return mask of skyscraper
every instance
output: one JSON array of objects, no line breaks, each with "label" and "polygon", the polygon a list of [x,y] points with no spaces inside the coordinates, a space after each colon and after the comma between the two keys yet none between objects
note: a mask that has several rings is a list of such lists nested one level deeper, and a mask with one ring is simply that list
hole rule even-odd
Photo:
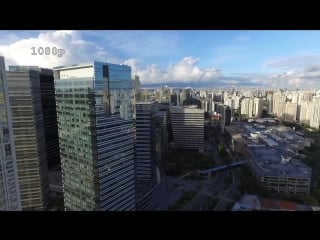
[{"label": "skyscraper", "polygon": [[297,103],[287,102],[285,106],[285,110],[284,117],[285,121],[294,122],[296,121],[297,113]]},{"label": "skyscraper", "polygon": [[180,107],[170,106],[169,110],[174,141],[176,147],[185,149],[194,150],[199,150],[203,149],[204,145],[204,110],[196,109],[196,106],[184,107]]},{"label": "skyscraper", "polygon": [[50,69],[41,68],[34,66],[9,66],[9,71],[24,71],[33,70],[38,71],[40,80],[41,101],[43,118],[44,125],[45,141],[46,150],[48,167],[49,169],[56,166],[60,166],[59,144],[58,137],[57,119],[54,83],[53,71]]},{"label": "skyscraper", "polygon": [[134,160],[134,136],[132,100],[133,96],[132,91],[131,70],[130,66],[98,62],[97,61],[87,64],[75,65],[68,67],[58,67],[54,69],[57,107],[58,126],[64,197],[64,205],[66,210],[135,210],[135,183]]},{"label": "skyscraper", "polygon": [[309,125],[310,121],[312,103],[308,101],[302,100],[298,106],[301,106],[298,108],[298,112],[300,109],[299,115],[298,113],[299,119],[298,117],[299,122]]},{"label": "skyscraper", "polygon": [[253,117],[253,109],[254,101],[250,98],[243,98],[241,102],[241,115],[245,115],[247,117]]},{"label": "skyscraper", "polygon": [[268,91],[267,94],[267,110],[268,114],[272,114],[273,112],[273,93],[272,91]]},{"label": "skyscraper", "polygon": [[253,110],[253,114],[255,118],[257,118],[261,117],[261,116],[263,109],[263,103],[262,98],[254,98]]},{"label": "skyscraper", "polygon": [[21,204],[18,178],[16,162],[15,146],[14,146],[12,126],[10,106],[6,78],[4,58],[0,56],[0,211],[7,210],[13,211],[16,210],[21,210]]},{"label": "skyscraper", "polygon": [[286,96],[285,95],[282,91],[279,91],[273,94],[273,113],[278,117],[282,118],[285,111]]},{"label": "skyscraper", "polygon": [[30,70],[14,68],[7,73],[8,93],[10,101],[12,113],[12,123],[16,153],[17,164],[22,210],[44,210],[49,202],[49,190],[48,177],[47,158],[45,140],[43,116],[41,99],[40,82],[39,72],[35,70]]},{"label": "skyscraper", "polygon": [[318,95],[317,95],[313,97],[311,106],[310,121],[310,126],[315,128],[318,129],[319,129],[320,123],[320,96]]},{"label": "skyscraper", "polygon": [[225,105],[223,107],[222,105],[222,110],[221,112],[222,116],[221,118],[223,127],[224,126],[230,126],[231,124],[232,111],[230,107]]},{"label": "skyscraper", "polygon": [[137,107],[136,130],[136,168],[137,210],[152,210],[156,205],[161,194],[164,189],[163,179],[164,175],[164,168],[166,157],[168,143],[167,126],[167,107],[161,104],[154,102],[137,102],[136,107]]}]

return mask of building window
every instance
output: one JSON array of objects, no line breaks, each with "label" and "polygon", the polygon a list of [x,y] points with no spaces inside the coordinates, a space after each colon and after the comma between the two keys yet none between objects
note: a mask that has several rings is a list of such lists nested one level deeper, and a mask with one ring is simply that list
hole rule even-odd
[{"label": "building window", "polygon": [[9,131],[7,127],[3,127],[3,136],[4,138],[8,138],[9,136]]},{"label": "building window", "polygon": [[11,145],[10,144],[6,144],[5,147],[5,152],[6,156],[11,156]]}]

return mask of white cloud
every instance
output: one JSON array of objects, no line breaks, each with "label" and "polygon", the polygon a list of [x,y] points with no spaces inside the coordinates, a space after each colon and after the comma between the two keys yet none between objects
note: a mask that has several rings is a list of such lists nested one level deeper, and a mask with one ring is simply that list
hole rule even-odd
[{"label": "white cloud", "polygon": [[199,59],[194,58],[190,56],[191,57],[186,57],[174,64],[171,63],[166,69],[162,69],[155,64],[150,64],[145,68],[141,68],[138,63],[137,59],[128,59],[123,63],[132,67],[132,75],[139,75],[140,79],[142,83],[154,83],[177,82],[186,82],[184,83],[193,82],[204,82],[210,81],[220,75],[221,71],[218,69],[213,68],[203,69],[198,66]]},{"label": "white cloud", "polygon": [[293,87],[298,88],[296,87],[303,88],[316,88],[320,86],[320,81],[319,83],[320,75],[320,70],[319,66],[309,66],[301,70],[295,70],[286,71],[282,73],[278,74],[268,75],[263,78],[265,82],[267,82],[269,86],[276,87]]},{"label": "white cloud", "polygon": [[286,69],[299,68],[303,68],[312,65],[320,64],[320,53],[314,53],[310,54],[307,54],[289,57],[275,59],[264,62],[264,66],[268,68],[279,68]]},{"label": "white cloud", "polygon": [[249,41],[251,39],[247,36],[240,36],[236,38],[238,41],[243,42]]},{"label": "white cloud", "polygon": [[293,78],[288,80],[288,85],[290,86],[299,87],[303,84],[303,80],[300,78]]},{"label": "white cloud", "polygon": [[[122,63],[124,59],[129,58],[124,63],[132,67],[132,75],[139,75],[142,83],[167,83],[171,82],[186,83],[216,84],[228,85],[233,84],[241,86],[260,85],[269,87],[320,87],[320,53],[307,54],[271,60],[263,64],[267,67],[281,69],[281,74],[243,74],[238,76],[229,74],[222,75],[220,69],[212,68],[200,68],[199,59],[191,56],[183,58],[177,62],[164,65],[160,61],[161,57],[172,54],[176,56],[179,37],[178,33],[163,32],[159,33],[155,32],[131,31],[122,32],[118,31],[67,31],[0,31],[0,55],[5,56],[6,66],[11,65],[34,65],[51,68],[56,66],[74,64],[96,60],[105,62]],[[226,46],[213,49],[214,60],[210,61],[210,65],[217,66],[237,60],[241,56],[246,55],[246,48],[242,46]],[[65,54],[60,57],[52,55],[31,55],[33,46],[37,52],[40,47],[54,47],[65,50]],[[144,64],[152,58],[158,60],[157,64]],[[248,36],[239,36],[238,41],[247,41]],[[118,58],[113,56],[109,51],[122,57]]]},{"label": "white cloud", "polygon": [[[42,67],[48,67],[50,68],[61,65],[73,64],[81,62],[85,62],[95,60],[104,60],[108,59],[110,61],[119,63],[119,60],[111,57],[106,51],[98,47],[92,42],[83,40],[80,32],[67,30],[69,31],[52,31],[39,33],[36,37],[20,39],[7,44],[0,44],[0,55],[5,56],[6,66],[15,64],[20,65],[34,65]],[[58,49],[62,49],[66,52],[60,57],[52,54],[48,55],[39,55],[39,49],[40,47],[44,48],[49,47],[51,51],[55,47]],[[37,55],[32,55],[33,52],[33,46]]]}]

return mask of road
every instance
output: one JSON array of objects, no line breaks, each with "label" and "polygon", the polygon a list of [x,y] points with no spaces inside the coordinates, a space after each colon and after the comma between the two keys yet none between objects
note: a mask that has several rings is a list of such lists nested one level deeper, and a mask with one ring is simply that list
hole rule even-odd
[{"label": "road", "polygon": [[[238,188],[240,184],[241,174],[239,170],[239,168],[235,168],[230,171],[232,175],[232,182],[230,186],[227,191],[221,193],[219,200],[219,201],[215,207],[216,212],[217,211],[226,210],[226,206],[231,202],[233,201],[234,203],[234,199],[237,193]],[[233,163],[235,160],[229,148],[226,148],[226,150],[231,158]]]},{"label": "road", "polygon": [[185,206],[184,210],[192,210],[194,211],[205,210],[208,198],[217,196],[222,190],[223,192],[224,184],[224,183],[228,175],[224,172],[218,172],[214,177],[209,179],[204,182],[205,185],[189,203]]},{"label": "road", "polygon": [[[190,202],[185,206],[184,210],[205,210],[207,202],[209,197],[213,198],[223,191],[224,186],[227,178],[227,171],[225,171],[221,172],[215,173],[215,175],[204,182],[204,186]],[[225,164],[218,154],[216,141],[214,137],[212,137],[212,132],[210,129],[208,132],[209,137],[208,141],[211,147],[213,156],[216,162],[216,165],[219,166]]]},{"label": "road", "polygon": [[[240,173],[238,168],[230,169],[212,174],[212,176],[206,180],[202,179],[201,182],[183,178],[190,174],[188,173],[178,178],[167,177],[166,186],[166,190],[160,201],[160,203],[155,210],[167,210],[168,207],[174,205],[175,202],[179,200],[183,192],[188,191],[197,191],[195,197],[181,210],[190,211],[213,210],[208,208],[208,200],[210,199],[219,198],[214,210],[225,210],[226,206],[231,202],[234,202],[233,198],[236,196],[238,187],[240,183]],[[223,165],[226,163],[220,157],[217,150],[217,143],[215,137],[212,137],[212,131],[211,129],[206,133],[210,136],[206,142],[206,149],[211,148],[213,156],[216,161],[217,166]],[[232,181],[228,189],[224,189],[229,173],[232,173]],[[234,161],[233,157],[228,147],[226,150]]]},{"label": "road", "polygon": [[226,206],[231,202],[235,202],[235,200],[234,199],[237,193],[237,190],[240,184],[239,169],[232,169],[231,171],[233,178],[233,180],[228,190],[225,191],[221,193],[219,197],[219,201],[215,207],[215,209],[213,210],[217,211],[226,210]]}]

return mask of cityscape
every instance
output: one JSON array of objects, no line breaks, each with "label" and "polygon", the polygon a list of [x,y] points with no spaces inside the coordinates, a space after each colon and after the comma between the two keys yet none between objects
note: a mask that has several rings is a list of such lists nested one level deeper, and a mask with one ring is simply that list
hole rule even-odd
[{"label": "cityscape", "polygon": [[320,31],[220,31],[216,30],[178,31],[53,31],[4,31],[0,30],[0,198],[0,211],[320,211],[320,80]]}]

